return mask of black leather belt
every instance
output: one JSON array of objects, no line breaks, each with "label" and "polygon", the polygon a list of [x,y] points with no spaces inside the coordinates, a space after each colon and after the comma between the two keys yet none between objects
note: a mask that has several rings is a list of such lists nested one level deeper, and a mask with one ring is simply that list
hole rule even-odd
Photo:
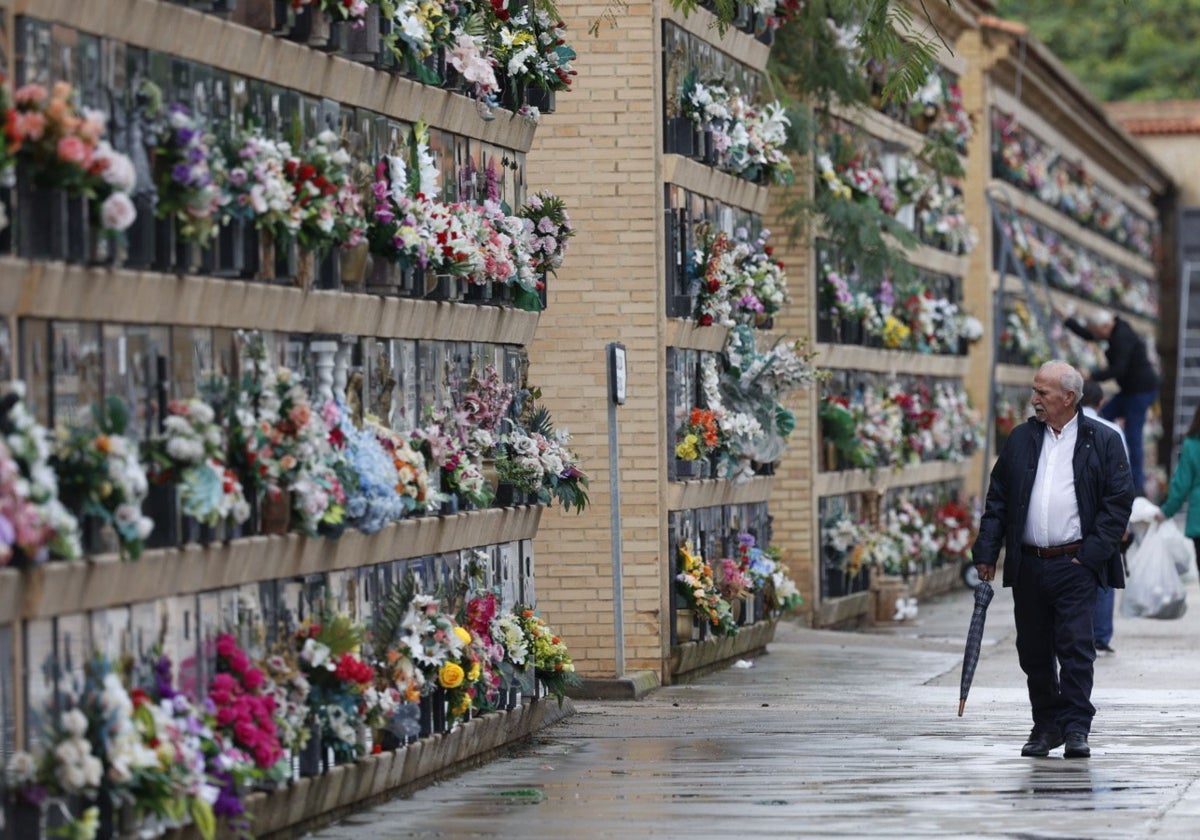
[{"label": "black leather belt", "polygon": [[1083,544],[1081,541],[1046,547],[1040,547],[1032,545],[1022,545],[1022,552],[1044,559],[1076,554]]}]

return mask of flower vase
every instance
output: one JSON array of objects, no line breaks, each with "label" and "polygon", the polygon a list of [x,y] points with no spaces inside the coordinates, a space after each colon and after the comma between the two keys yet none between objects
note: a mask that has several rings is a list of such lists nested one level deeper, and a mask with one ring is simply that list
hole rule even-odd
[{"label": "flower vase", "polygon": [[404,740],[399,736],[387,729],[376,731],[374,738],[374,743],[379,745],[381,751],[395,751],[404,745]]},{"label": "flower vase", "polygon": [[314,251],[308,248],[300,247],[297,255],[296,270],[293,276],[293,284],[305,292],[312,288],[316,262],[316,256]]},{"label": "flower vase", "polygon": [[699,471],[699,463],[695,460],[687,460],[675,458],[675,474],[677,479],[681,480],[685,480],[698,477]]},{"label": "flower vase", "polygon": [[466,289],[463,298],[464,302],[475,303],[489,303],[492,298],[492,284],[489,280],[482,283],[467,282]]},{"label": "flower vase", "polygon": [[291,506],[291,490],[276,488],[268,488],[262,497],[260,505],[259,526],[259,534],[268,534],[282,535],[287,533],[290,520]]},{"label": "flower vase", "polygon": [[325,12],[314,6],[309,6],[309,29],[306,44],[311,48],[322,51],[329,52],[337,50],[338,44],[329,16]]},{"label": "flower vase", "polygon": [[691,609],[677,609],[675,613],[676,635],[677,643],[682,644],[692,641],[695,628],[695,618]]},{"label": "flower vase", "polygon": [[[276,9],[278,5],[277,0],[238,0],[232,11],[232,20],[248,27],[265,32],[272,32],[276,27]],[[286,11],[286,4],[282,7]]]},{"label": "flower vase", "polygon": [[379,6],[373,2],[367,9],[360,26],[354,26],[347,22],[337,22],[334,29],[341,29],[343,34],[340,39],[342,57],[355,61],[370,63],[374,61],[381,47],[380,18]]},{"label": "flower vase", "polygon": [[141,511],[154,522],[153,530],[144,542],[145,548],[158,548],[178,545],[180,541],[180,519],[179,490],[177,485],[166,483],[156,484],[151,482]]},{"label": "flower vase", "polygon": [[365,291],[376,294],[387,295],[396,295],[402,293],[402,276],[400,267],[385,258],[375,256],[370,259],[371,269],[365,276]]},{"label": "flower vase", "polygon": [[30,838],[34,840],[46,836],[46,810],[43,804],[31,804],[18,795],[12,802],[7,811],[9,836],[15,838]]},{"label": "flower vase", "polygon": [[84,263],[90,266],[112,267],[117,264],[120,254],[120,248],[117,239],[97,226],[89,224],[86,231],[87,253]]},{"label": "flower vase", "polygon": [[16,239],[18,256],[34,259],[62,259],[66,256],[67,206],[67,194],[64,190],[38,186],[24,167],[17,167]]},{"label": "flower vase", "polygon": [[494,506],[501,507],[508,507],[517,505],[516,494],[516,489],[514,485],[507,482],[499,481],[497,485],[494,500]]},{"label": "flower vase", "polygon": [[152,193],[133,196],[133,201],[136,211],[135,221],[126,232],[127,250],[125,257],[125,264],[130,267],[140,269],[171,270],[158,268],[159,236],[164,224],[170,229],[173,219],[160,220],[155,218],[155,200]]},{"label": "flower vase", "polygon": [[432,697],[432,716],[433,732],[440,733],[448,731],[448,707],[447,694],[445,690],[440,688],[435,688]]},{"label": "flower vase", "polygon": [[480,468],[481,474],[485,482],[492,490],[493,497],[497,496],[500,481],[495,459],[486,457],[482,459]]},{"label": "flower vase", "polygon": [[835,442],[831,441],[825,441],[822,448],[823,459],[822,466],[822,470],[830,472],[836,471],[840,469],[838,454],[838,450]]},{"label": "flower vase", "polygon": [[322,742],[322,728],[317,721],[311,720],[307,723],[309,730],[309,737],[298,754],[299,776],[304,777],[312,777],[321,775],[323,767],[324,753]]},{"label": "flower vase", "polygon": [[730,606],[733,622],[738,625],[742,624],[743,606],[743,602],[741,598],[735,598],[730,601]]},{"label": "flower vase", "polygon": [[422,694],[419,701],[419,733],[421,738],[428,737],[434,733],[433,714],[433,706],[434,708],[433,696],[429,694]]},{"label": "flower vase", "polygon": [[533,85],[525,89],[525,101],[528,106],[535,107],[543,114],[552,114],[555,110],[555,91],[549,89],[544,87]]},{"label": "flower vase", "polygon": [[693,122],[687,117],[680,116],[667,119],[666,132],[666,152],[677,154],[690,158],[694,153],[694,143],[695,135]]},{"label": "flower vase", "polygon": [[261,227],[258,231],[258,256],[255,279],[262,280],[273,280],[275,276],[276,256],[276,244],[273,232]]},{"label": "flower vase", "polygon": [[337,252],[339,267],[340,282],[343,287],[350,288],[357,288],[362,286],[366,278],[367,268],[370,263],[369,244],[364,241],[356,245],[346,248],[339,248]]},{"label": "flower vase", "polygon": [[425,288],[423,296],[425,300],[438,301],[455,301],[461,299],[462,295],[460,289],[459,278],[451,274],[436,274],[429,271],[426,275]]}]

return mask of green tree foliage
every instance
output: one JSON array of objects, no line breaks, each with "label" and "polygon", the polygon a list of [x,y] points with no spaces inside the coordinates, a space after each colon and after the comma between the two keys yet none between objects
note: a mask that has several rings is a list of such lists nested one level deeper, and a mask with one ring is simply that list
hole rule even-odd
[{"label": "green tree foliage", "polygon": [[1024,23],[1101,101],[1184,99],[1200,98],[1200,79],[1194,70],[1200,63],[1200,0],[1055,0],[996,0],[997,11],[1001,16]]}]

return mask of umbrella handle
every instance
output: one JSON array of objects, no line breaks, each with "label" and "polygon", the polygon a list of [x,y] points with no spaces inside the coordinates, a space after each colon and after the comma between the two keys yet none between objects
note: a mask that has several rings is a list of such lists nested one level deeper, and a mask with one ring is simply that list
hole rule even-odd
[{"label": "umbrella handle", "polygon": [[963,717],[966,700],[966,698],[961,698],[959,703],[958,712],[958,716]]}]

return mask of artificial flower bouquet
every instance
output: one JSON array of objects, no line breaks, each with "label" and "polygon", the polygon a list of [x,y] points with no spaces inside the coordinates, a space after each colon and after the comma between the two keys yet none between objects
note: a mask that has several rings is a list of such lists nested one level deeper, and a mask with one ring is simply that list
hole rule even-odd
[{"label": "artificial flower bouquet", "polygon": [[356,245],[365,238],[367,224],[359,196],[351,178],[351,158],[335,133],[327,129],[308,141],[298,155],[291,156],[284,162],[284,173],[292,185],[301,219],[296,235],[301,248],[321,254],[334,245],[348,247]]},{"label": "artificial flower bouquet", "polygon": [[549,693],[553,694],[561,705],[566,692],[569,688],[578,686],[581,682],[565,644],[531,606],[518,604],[513,607],[513,612],[524,633],[526,647],[533,660],[536,676]]},{"label": "artificial flower bouquet", "polygon": [[81,553],[78,521],[59,499],[59,480],[51,464],[51,448],[49,432],[33,416],[24,402],[24,384],[14,381],[0,403],[0,540],[0,567],[12,564],[37,564],[50,559],[76,559]]},{"label": "artificial flower bouquet", "polygon": [[569,217],[564,200],[547,190],[528,196],[518,215],[532,223],[532,255],[535,269],[542,273],[554,273],[562,264],[569,240],[576,232]]},{"label": "artificial flower bouquet", "polygon": [[146,539],[153,529],[153,521],[142,515],[141,507],[149,489],[145,468],[139,461],[137,445],[124,435],[129,419],[127,406],[118,397],[109,397],[101,404],[92,407],[93,423],[89,426],[78,425],[60,430],[52,463],[63,499],[78,516],[88,516],[112,526],[118,539],[121,555],[136,559],[140,557]]},{"label": "artificial flower bouquet", "polygon": [[29,172],[36,186],[61,189],[73,196],[91,199],[93,219],[107,236],[118,236],[130,227],[137,216],[130,194],[135,186],[136,174],[130,157],[116,151],[104,138],[106,117],[101,112],[85,109],[81,112],[74,106],[75,92],[69,83],[59,80],[50,89],[38,84],[24,85],[14,93],[12,106],[7,113],[6,154],[16,158],[19,170]]},{"label": "artificial flower bouquet", "polygon": [[295,632],[298,661],[309,685],[307,700],[310,719],[314,729],[319,729],[323,746],[331,749],[338,761],[352,760],[360,754],[361,748],[356,727],[365,709],[379,702],[377,694],[367,698],[368,690],[375,686],[375,673],[372,667],[361,659],[360,652],[364,637],[363,629],[346,616],[326,612],[318,621],[306,621]]},{"label": "artificial flower bouquet", "polygon": [[712,570],[699,553],[693,553],[690,544],[684,543],[678,548],[679,570],[676,576],[676,591],[699,620],[708,624],[713,634],[719,636],[731,636],[737,634],[737,626],[732,614],[729,602],[723,598],[714,580]]},{"label": "artificial flower bouquet", "polygon": [[203,246],[218,235],[222,206],[229,199],[222,185],[225,174],[223,157],[216,151],[215,142],[202,122],[185,105],[173,104],[167,109],[166,122],[155,150],[154,175],[158,198],[156,213],[159,219],[174,219],[181,239]]},{"label": "artificial flower bouquet", "polygon": [[227,520],[240,524],[249,518],[250,509],[237,474],[225,464],[226,441],[223,429],[216,419],[216,412],[204,400],[194,398],[187,400],[176,400],[169,403],[161,432],[153,437],[146,446],[149,480],[157,484],[177,484],[180,489],[180,511],[207,526],[213,527]]},{"label": "artificial flower bouquet", "polygon": [[720,429],[716,415],[709,409],[694,407],[689,412],[686,419],[675,432],[676,441],[675,452],[676,457],[685,461],[699,460],[718,450],[722,443]]}]

